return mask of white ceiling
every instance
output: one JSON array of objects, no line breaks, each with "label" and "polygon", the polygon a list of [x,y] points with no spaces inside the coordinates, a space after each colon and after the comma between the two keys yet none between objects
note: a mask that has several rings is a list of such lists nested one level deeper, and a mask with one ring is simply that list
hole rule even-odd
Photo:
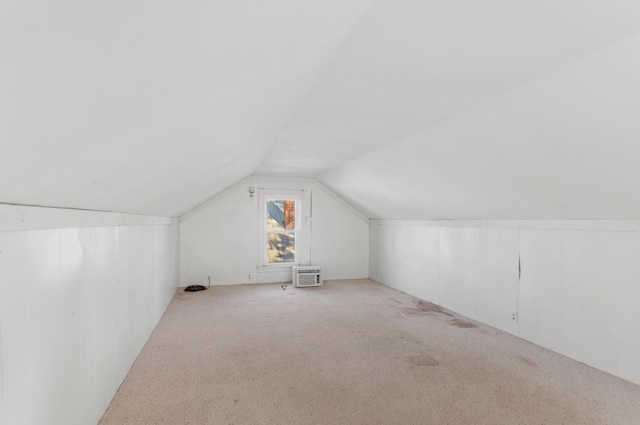
[{"label": "white ceiling", "polygon": [[640,3],[636,0],[541,0],[537,1],[497,0],[222,1],[57,2],[0,1],[0,202],[115,211],[177,217],[251,173],[317,177],[373,218],[447,219],[538,218],[640,218],[640,115]]}]

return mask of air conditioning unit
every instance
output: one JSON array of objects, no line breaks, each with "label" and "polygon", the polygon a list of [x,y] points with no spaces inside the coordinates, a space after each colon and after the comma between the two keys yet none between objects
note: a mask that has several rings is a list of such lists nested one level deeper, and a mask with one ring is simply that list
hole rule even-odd
[{"label": "air conditioning unit", "polygon": [[307,287],[320,286],[323,284],[322,275],[322,268],[315,266],[302,266],[300,267],[292,267],[293,275],[292,279],[294,287]]}]

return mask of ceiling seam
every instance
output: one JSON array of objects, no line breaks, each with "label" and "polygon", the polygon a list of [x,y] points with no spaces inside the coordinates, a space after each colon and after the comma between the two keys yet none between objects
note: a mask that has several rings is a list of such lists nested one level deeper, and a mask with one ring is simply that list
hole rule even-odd
[{"label": "ceiling seam", "polygon": [[259,168],[270,155],[271,151],[278,141],[278,136],[283,133],[281,132],[292,124],[300,112],[300,109],[311,96],[317,86],[320,79],[331,65],[335,62],[338,56],[352,35],[356,27],[358,27],[364,18],[369,12],[371,5],[377,0],[371,0],[360,16],[354,23],[335,52],[318,74],[314,81],[310,86],[306,93],[301,100],[292,115],[286,121],[276,132],[276,136],[272,142],[267,152],[258,165],[253,169],[252,174]]}]

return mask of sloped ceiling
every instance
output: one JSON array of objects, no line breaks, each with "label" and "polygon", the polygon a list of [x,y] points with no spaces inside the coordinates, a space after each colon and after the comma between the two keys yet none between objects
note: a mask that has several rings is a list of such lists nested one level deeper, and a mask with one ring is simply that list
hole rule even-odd
[{"label": "sloped ceiling", "polygon": [[43,1],[0,0],[0,202],[112,211],[176,217],[253,172],[266,155],[277,135],[290,119],[368,6],[370,1],[323,0],[109,1]]},{"label": "sloped ceiling", "polygon": [[640,62],[640,1],[541,0],[536,2],[507,0],[254,1],[120,2],[0,2],[0,202],[115,211],[176,217],[249,174],[316,177],[374,219],[640,218]]}]

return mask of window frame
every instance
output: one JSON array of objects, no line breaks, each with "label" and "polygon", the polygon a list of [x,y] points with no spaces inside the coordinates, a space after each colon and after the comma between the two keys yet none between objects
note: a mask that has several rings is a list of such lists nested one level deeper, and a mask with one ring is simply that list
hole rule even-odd
[{"label": "window frame", "polygon": [[[282,265],[295,264],[298,256],[298,236],[300,232],[300,219],[299,208],[301,204],[300,200],[293,196],[281,197],[267,196],[264,201],[266,210],[265,217],[265,228],[266,246],[262,249],[266,248],[266,256],[265,263],[270,265],[277,264]],[[269,203],[275,201],[294,201],[294,227],[288,229],[284,227],[280,229],[274,229],[269,227]],[[271,241],[270,236],[274,234],[293,234],[294,238],[293,261],[270,261],[269,252],[269,244]]]},{"label": "window frame", "polygon": [[[265,267],[270,269],[281,268],[291,268],[292,266],[301,265],[308,261],[309,253],[308,235],[309,231],[306,217],[307,203],[304,194],[304,190],[286,190],[260,189],[259,196],[259,253],[258,255],[260,267]],[[267,225],[268,213],[267,202],[270,200],[293,200],[296,202],[295,221],[295,229],[275,231],[269,230]],[[291,233],[295,233],[295,257],[294,261],[286,262],[278,262],[270,263],[268,256],[268,233]]]}]

